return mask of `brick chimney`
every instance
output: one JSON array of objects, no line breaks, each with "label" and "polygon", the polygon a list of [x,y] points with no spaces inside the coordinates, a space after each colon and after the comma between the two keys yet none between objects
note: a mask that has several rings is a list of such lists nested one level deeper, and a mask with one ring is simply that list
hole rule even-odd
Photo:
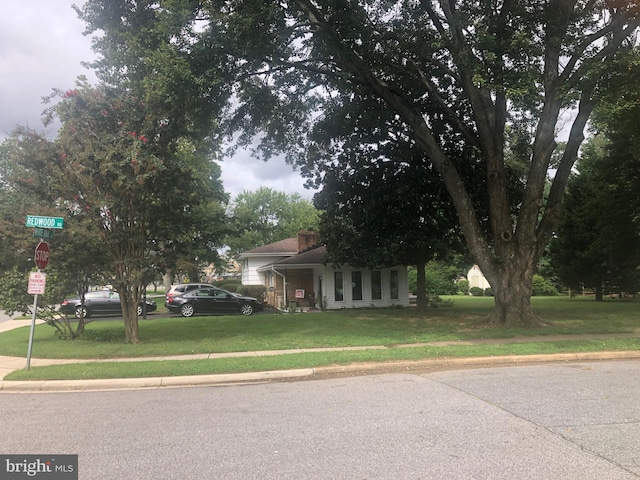
[{"label": "brick chimney", "polygon": [[298,241],[298,253],[300,253],[310,249],[318,245],[318,238],[317,233],[312,229],[307,230],[300,230],[297,235]]}]

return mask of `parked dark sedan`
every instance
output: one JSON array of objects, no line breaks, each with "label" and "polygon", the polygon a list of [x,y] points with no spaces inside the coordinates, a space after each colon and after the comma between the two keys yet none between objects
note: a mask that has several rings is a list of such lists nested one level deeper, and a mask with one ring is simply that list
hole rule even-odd
[{"label": "parked dark sedan", "polygon": [[197,313],[240,313],[247,316],[263,310],[263,303],[255,298],[251,297],[246,297],[215,287],[210,287],[193,290],[186,293],[168,298],[165,304],[165,306],[170,313],[179,313],[185,317],[190,317]]},{"label": "parked dark sedan", "polygon": [[[100,291],[93,291],[85,293],[84,312],[83,318],[87,318],[93,315],[104,314],[122,314],[120,299],[118,293],[110,290],[104,290]],[[71,299],[65,299],[61,304],[59,311],[66,314],[73,314],[80,319],[82,312],[81,298],[73,298]],[[146,312],[154,312],[157,308],[157,303],[147,300],[146,303]],[[138,308],[138,314],[140,317],[143,313],[144,303],[142,300]]]}]

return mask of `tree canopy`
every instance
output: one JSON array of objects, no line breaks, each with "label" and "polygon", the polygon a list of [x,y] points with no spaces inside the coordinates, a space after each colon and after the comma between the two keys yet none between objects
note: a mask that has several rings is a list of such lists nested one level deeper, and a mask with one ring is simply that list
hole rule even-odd
[{"label": "tree canopy", "polygon": [[319,213],[311,203],[303,198],[298,194],[288,194],[284,192],[279,192],[267,187],[262,187],[255,191],[243,191],[232,200],[228,210],[230,226],[230,232],[226,239],[226,243],[230,250],[230,256],[261,246],[296,236],[298,231],[317,228]]},{"label": "tree canopy", "polygon": [[570,178],[564,211],[556,235],[550,245],[552,265],[558,276],[566,285],[574,289],[586,288],[595,291],[597,301],[607,292],[626,293],[636,292],[640,285],[640,204],[637,193],[640,188],[640,94],[636,81],[640,73],[640,50],[636,49],[630,51],[615,65],[608,85],[599,92],[603,99],[594,112],[592,128],[596,134],[587,144],[577,165],[578,173]]},{"label": "tree canopy", "polygon": [[[215,0],[208,2],[97,0],[85,4],[84,17],[92,27],[107,32],[100,43],[120,59],[109,75],[127,75],[147,69],[158,84],[159,99],[169,96],[172,80],[162,75],[165,65],[191,66],[189,80],[197,87],[217,88],[215,69],[222,71],[234,100],[226,127],[244,143],[258,136],[263,155],[287,150],[290,160],[307,169],[330,151],[311,134],[338,97],[356,103],[363,97],[383,103],[403,126],[395,132],[415,145],[441,177],[452,199],[468,248],[493,287],[496,308],[490,319],[499,324],[530,325],[539,321],[530,308],[531,285],[536,266],[558,222],[564,191],[601,84],[608,82],[612,61],[630,41],[640,22],[638,1],[551,0],[547,2],[461,1],[439,0],[371,1],[299,0],[268,2],[261,0]],[[486,218],[449,148],[459,151],[472,148],[481,162],[489,208]],[[517,197],[511,196],[507,161],[517,155],[525,191]],[[563,111],[575,111],[565,148],[557,155],[556,133]],[[548,195],[544,195],[548,171],[552,164],[556,169]],[[158,35],[148,22],[154,21],[172,36]],[[332,138],[331,148],[340,150],[342,138]],[[518,144],[510,143],[508,132],[517,132]],[[381,120],[379,129],[389,126]],[[122,46],[132,46],[131,54]]]},{"label": "tree canopy", "polygon": [[23,128],[16,129],[10,155],[12,180],[15,184],[39,197],[43,203],[57,209],[65,217],[82,219],[88,229],[93,229],[100,238],[102,251],[110,263],[110,282],[120,294],[124,315],[126,340],[138,343],[137,309],[144,287],[158,270],[162,271],[171,266],[172,253],[182,245],[201,246],[209,258],[217,257],[217,247],[221,246],[225,196],[219,181],[219,168],[205,157],[192,139],[163,134],[164,123],[136,97],[120,89],[104,86],[94,87],[81,81],[76,89],[60,92],[61,100],[52,107],[51,114],[59,118],[62,124],[56,140],[50,141],[33,131]]},{"label": "tree canopy", "polygon": [[[315,1],[267,2],[247,0],[238,2],[213,1],[209,16],[228,25],[229,46],[247,72],[239,91],[238,123],[246,134],[265,132],[264,151],[267,155],[277,148],[292,150],[291,158],[305,164],[314,160],[322,148],[306,134],[323,118],[323,111],[339,93],[353,99],[358,91],[384,102],[410,130],[410,138],[440,174],[450,194],[469,249],[492,286],[496,307],[491,319],[498,324],[532,324],[539,321],[530,308],[531,285],[536,266],[558,222],[564,190],[582,140],[585,125],[598,98],[594,94],[599,83],[608,81],[608,66],[638,27],[638,2],[555,0],[549,2],[419,1]],[[474,148],[482,160],[489,207],[489,229],[486,235],[479,209],[446,145],[453,143]],[[558,160],[548,197],[543,194],[556,148],[556,134],[562,112],[572,107],[575,111],[566,145]],[[520,200],[510,196],[505,152],[522,154],[524,191]],[[508,144],[506,130],[517,130],[525,138],[524,149]]]}]

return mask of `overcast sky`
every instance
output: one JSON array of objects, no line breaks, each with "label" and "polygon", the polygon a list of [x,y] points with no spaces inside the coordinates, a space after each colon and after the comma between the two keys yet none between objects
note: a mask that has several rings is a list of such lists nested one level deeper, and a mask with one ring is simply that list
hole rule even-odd
[{"label": "overcast sky", "polygon": [[[76,76],[85,74],[92,82],[94,75],[80,64],[95,57],[90,48],[90,39],[82,35],[84,23],[78,19],[71,7],[72,3],[82,5],[84,0],[0,0],[0,139],[7,137],[17,124],[25,125],[38,130],[44,130],[40,117],[43,110],[42,97],[49,95],[52,88],[68,89],[74,87]],[[265,163],[246,154],[238,154],[233,158],[225,159],[221,164],[224,187],[233,197],[245,190],[253,191],[263,186],[287,193],[299,193],[303,198],[311,199],[314,192],[304,189],[302,177],[283,161],[271,160]],[[55,134],[53,130],[47,130],[52,138]]]}]

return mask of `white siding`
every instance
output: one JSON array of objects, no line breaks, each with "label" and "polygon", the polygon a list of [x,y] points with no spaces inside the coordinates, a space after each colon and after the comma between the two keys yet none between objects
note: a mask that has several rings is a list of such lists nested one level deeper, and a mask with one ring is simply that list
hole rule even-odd
[{"label": "white siding", "polygon": [[[344,267],[340,269],[334,269],[330,267],[325,267],[323,274],[323,296],[326,300],[326,308],[330,309],[374,307],[385,307],[397,305],[402,306],[409,306],[409,294],[407,268],[403,266],[399,266],[391,268],[381,269],[382,293],[380,300],[373,300],[372,296],[371,271],[366,269],[353,269],[349,267]],[[353,300],[352,281],[352,271],[362,271],[362,300]],[[342,301],[335,301],[335,271],[341,271],[343,275],[343,281],[344,289]],[[391,299],[390,274],[392,270],[398,271],[398,299]]]},{"label": "white siding", "polygon": [[266,256],[262,257],[251,257],[243,260],[242,269],[242,285],[265,285],[265,274],[257,271],[257,269],[265,265],[271,264],[277,261],[282,260],[283,256]]}]

